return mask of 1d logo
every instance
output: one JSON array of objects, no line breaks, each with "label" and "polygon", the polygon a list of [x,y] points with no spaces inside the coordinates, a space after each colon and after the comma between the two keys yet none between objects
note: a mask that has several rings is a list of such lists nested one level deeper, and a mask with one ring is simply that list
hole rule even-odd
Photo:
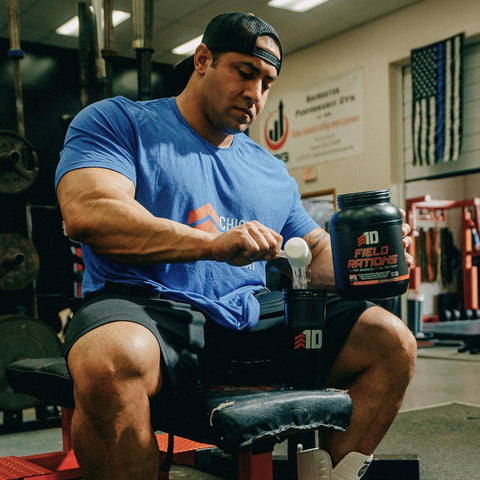
[{"label": "1d logo", "polygon": [[289,130],[289,126],[287,118],[283,112],[283,103],[281,99],[277,110],[275,110],[270,114],[265,122],[264,129],[264,138],[267,145],[270,149],[276,151],[283,147],[287,139]]},{"label": "1d logo", "polygon": [[379,235],[378,231],[367,231],[357,238],[357,246],[378,244],[379,242]]},{"label": "1d logo", "polygon": [[304,349],[320,349],[322,346],[322,330],[317,329],[311,330],[312,329],[307,329],[295,336],[294,348],[295,350],[303,348]]}]

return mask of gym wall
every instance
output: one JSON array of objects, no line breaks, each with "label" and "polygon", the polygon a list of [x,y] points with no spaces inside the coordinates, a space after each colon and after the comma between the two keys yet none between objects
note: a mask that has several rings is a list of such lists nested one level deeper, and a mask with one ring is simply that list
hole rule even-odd
[{"label": "gym wall", "polygon": [[[57,329],[56,312],[69,305],[73,292],[73,266],[69,240],[63,235],[61,217],[56,201],[54,186],[54,176],[69,119],[81,110],[79,80],[78,51],[26,42],[21,42],[26,57],[20,62],[25,122],[25,137],[32,145],[38,156],[39,172],[35,181],[28,189],[17,194],[0,194],[0,234],[16,233],[28,237],[26,205],[30,205],[32,241],[39,255],[40,269],[36,285],[39,318]],[[0,130],[17,131],[17,126],[12,62],[7,57],[10,40],[0,37],[0,80]],[[134,59],[115,58],[113,62],[113,90],[115,95],[122,95],[134,100],[138,99],[136,64]],[[33,314],[33,286],[13,291],[0,291],[0,315],[16,313]],[[170,66],[152,63],[152,96],[157,97],[175,95],[178,89]]]},{"label": "gym wall", "polygon": [[[408,63],[411,49],[424,46],[464,31],[466,42],[472,42],[480,36],[480,24],[478,20],[479,5],[478,0],[424,0],[339,35],[287,56],[282,67],[282,71],[274,88],[275,96],[287,91],[306,89],[336,76],[359,69],[363,69],[364,141],[364,151],[361,155],[349,156],[336,160],[319,162],[314,165],[315,179],[305,181],[305,167],[289,167],[304,194],[335,188],[337,194],[388,187],[392,190],[392,200],[399,205],[404,203],[404,176],[402,126],[402,105],[401,76],[402,66]],[[261,122],[251,127],[251,135],[254,140],[260,139],[263,133],[260,129]]]}]

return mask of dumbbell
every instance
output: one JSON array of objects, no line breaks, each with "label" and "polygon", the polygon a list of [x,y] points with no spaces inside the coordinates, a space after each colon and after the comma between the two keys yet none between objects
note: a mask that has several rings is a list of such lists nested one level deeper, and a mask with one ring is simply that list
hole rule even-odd
[{"label": "dumbbell", "polygon": [[452,320],[454,320],[456,321],[461,319],[462,318],[460,310],[456,309],[453,309],[452,312]]},{"label": "dumbbell", "polygon": [[447,309],[444,309],[441,313],[440,317],[440,321],[450,321],[453,319],[453,315],[451,310]]}]

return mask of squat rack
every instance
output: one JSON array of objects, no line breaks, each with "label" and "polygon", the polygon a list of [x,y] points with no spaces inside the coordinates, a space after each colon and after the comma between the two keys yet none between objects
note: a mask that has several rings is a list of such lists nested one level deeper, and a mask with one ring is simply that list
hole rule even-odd
[{"label": "squat rack", "polygon": [[[480,245],[474,245],[473,238],[473,232],[480,232],[480,198],[476,197],[459,201],[443,200],[432,200],[429,194],[424,196],[407,199],[406,203],[407,209],[407,220],[412,228],[413,235],[418,234],[417,223],[419,212],[426,210],[434,212],[437,219],[445,219],[445,210],[456,208],[462,208],[462,222],[461,226],[462,234],[462,246],[461,250],[462,260],[463,298],[463,306],[464,310],[476,310],[479,308],[478,285],[478,270],[477,266],[473,265],[473,258],[480,255]],[[409,288],[420,293],[421,285],[421,267],[417,265],[411,270]],[[415,257],[415,242],[413,242],[409,248],[409,253]],[[472,219],[472,209],[474,213]]]}]

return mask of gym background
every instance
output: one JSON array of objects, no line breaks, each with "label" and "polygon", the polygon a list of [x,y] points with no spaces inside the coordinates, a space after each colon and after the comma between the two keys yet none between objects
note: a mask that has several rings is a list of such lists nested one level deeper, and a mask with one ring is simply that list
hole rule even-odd
[{"label": "gym background", "polygon": [[[273,93],[280,97],[286,92],[306,88],[315,83],[358,68],[363,69],[364,123],[364,153],[331,161],[318,163],[308,168],[289,165],[290,172],[298,181],[302,194],[309,196],[317,192],[332,191],[336,194],[388,187],[392,194],[392,203],[405,207],[406,200],[427,193],[434,199],[462,200],[479,196],[480,173],[479,144],[480,123],[475,115],[477,93],[480,89],[477,72],[480,32],[475,11],[480,14],[477,0],[463,0],[454,4],[446,0],[425,0],[289,55]],[[31,234],[41,259],[37,283],[39,317],[54,327],[57,322],[56,313],[73,295],[73,270],[70,244],[63,234],[53,186],[53,177],[69,119],[81,109],[78,48],[68,49],[21,41],[26,56],[21,62],[25,127],[25,136],[38,154],[39,169],[37,178],[31,187],[16,195],[1,194],[0,217],[0,233],[27,234],[26,204],[31,205]],[[456,162],[450,162],[450,171],[415,177],[415,170],[409,167],[411,151],[408,141],[410,106],[408,102],[409,56],[412,49],[455,35],[460,32],[465,32],[465,110],[474,114],[466,119],[462,157]],[[12,76],[12,62],[4,54],[0,59],[0,130],[16,131],[15,98]],[[113,60],[113,94],[138,99],[136,64],[134,59],[118,57]],[[180,87],[170,65],[152,62],[152,97],[169,96],[178,92]],[[0,291],[0,315],[19,311],[32,314],[31,286],[19,291]],[[422,282],[421,291],[425,294],[424,313],[437,314],[436,298],[437,294],[454,292],[461,288],[455,281],[446,286],[435,280]],[[451,230],[455,245],[459,248],[461,243],[460,210],[449,210],[444,226]],[[254,140],[261,142],[263,134],[261,121],[253,125],[250,134]],[[9,38],[0,38],[0,51],[9,52]],[[98,94],[94,88],[89,93],[91,102]]]},{"label": "gym background", "polygon": [[[480,21],[480,3],[476,0],[421,0],[407,7],[289,54],[272,94],[279,96],[295,90],[303,90],[349,71],[361,69],[363,73],[364,129],[364,153],[306,167],[288,166],[305,197],[327,191],[336,194],[388,187],[392,193],[392,202],[404,207],[407,199],[429,195],[434,200],[462,201],[480,196]],[[39,174],[29,189],[17,194],[0,194],[0,235],[18,234],[27,239],[30,232],[39,257],[39,267],[35,294],[32,284],[17,290],[0,290],[0,317],[19,313],[33,318],[37,309],[39,318],[57,331],[61,326],[57,313],[74,302],[75,258],[71,243],[63,234],[61,217],[56,202],[53,180],[68,121],[81,109],[78,48],[58,48],[22,40],[22,49],[27,53],[21,64],[26,137],[38,154]],[[479,405],[480,389],[477,379],[480,356],[457,352],[457,346],[420,349],[416,373],[404,402],[399,420],[411,418],[414,423],[406,426],[404,432],[394,429],[379,453],[419,454],[422,480],[459,480],[478,477],[478,411],[471,406],[465,415],[466,405]],[[448,165],[449,171],[417,174],[410,164],[411,146],[407,140],[411,123],[411,84],[409,60],[411,50],[461,33],[465,33],[465,99],[464,139],[461,159]],[[438,296],[443,293],[457,305],[463,293],[458,262],[448,284],[443,284],[447,277],[435,274],[431,260],[423,274],[420,290],[424,296],[423,313],[428,316],[439,315]],[[9,48],[8,37],[0,39],[0,85],[0,130],[16,131],[15,97],[12,78],[12,61],[5,56]],[[132,58],[116,57],[113,68],[114,94],[138,99],[136,63]],[[175,95],[180,88],[169,65],[152,62],[152,97]],[[461,209],[448,209],[438,226],[449,228],[456,250],[461,249]],[[36,443],[27,435],[28,440],[11,452],[16,455],[38,453]],[[262,139],[261,122],[257,122],[249,132],[256,142]],[[13,443],[7,434],[0,438],[1,457]],[[2,396],[2,403],[15,399],[18,410],[25,405],[24,400],[12,395]],[[19,326],[12,334],[23,349],[26,342]],[[437,409],[429,406],[444,404],[448,415],[437,417]],[[421,229],[428,232],[435,222],[422,220]],[[0,394],[6,388],[0,367]],[[4,345],[10,343],[4,329],[0,333]],[[404,295],[401,316],[406,320],[406,299]],[[241,8],[242,1],[232,1],[227,6]],[[451,408],[460,410],[457,417],[451,416]],[[4,423],[7,418],[8,409],[2,413]],[[474,337],[478,345],[478,329]]]},{"label": "gym background", "polygon": [[[0,245],[7,252],[13,239],[10,234],[20,235],[26,239],[30,237],[40,259],[36,287],[31,283],[20,289],[10,290],[0,290],[0,315],[21,314],[35,317],[37,308],[39,318],[57,331],[61,328],[58,312],[74,304],[75,260],[72,244],[63,232],[61,214],[57,204],[54,187],[54,176],[69,120],[82,109],[79,91],[79,51],[26,42],[22,42],[22,48],[27,54],[21,62],[21,66],[25,127],[25,139],[33,146],[38,158],[38,175],[32,184],[26,180],[20,193],[0,193]],[[0,131],[17,132],[17,123],[12,61],[3,54],[0,58]],[[136,61],[132,59],[118,57],[114,59],[113,80],[116,95],[122,95],[134,100],[138,98]],[[152,62],[151,90],[153,97],[171,96],[178,92],[179,87],[171,66]],[[95,85],[95,78],[90,78],[90,101],[99,98]],[[0,52],[8,52],[10,47],[8,39],[0,38]],[[30,271],[32,276],[37,269],[32,267]]]},{"label": "gym background", "polygon": [[[289,91],[306,89],[313,84],[359,68],[363,70],[364,140],[364,153],[304,167],[287,164],[305,196],[332,190],[335,194],[389,187],[393,203],[405,207],[407,199],[429,194],[432,199],[463,200],[479,196],[480,172],[479,151],[480,125],[475,104],[480,88],[478,68],[480,29],[477,19],[480,8],[476,0],[462,0],[454,4],[447,0],[423,0],[403,9],[288,55],[273,93],[277,98]],[[56,312],[72,295],[73,268],[69,242],[63,235],[53,187],[53,177],[68,120],[81,109],[78,49],[59,48],[22,41],[22,49],[27,53],[21,64],[25,116],[25,136],[37,152],[39,164],[38,178],[28,190],[18,195],[2,195],[0,232],[26,234],[27,227],[25,205],[31,204],[32,235],[40,257],[40,268],[37,284],[39,312],[47,323],[57,323]],[[410,165],[411,146],[408,142],[410,105],[408,101],[410,80],[409,57],[411,50],[459,33],[465,32],[465,111],[473,114],[466,118],[462,156],[439,173],[417,175]],[[0,59],[0,129],[16,131],[15,100],[12,77],[12,62],[4,54]],[[114,94],[138,99],[135,59],[115,57],[113,68]],[[152,97],[174,95],[180,88],[169,65],[152,62]],[[0,314],[15,312],[19,309],[30,315],[32,299],[29,286],[25,291],[0,292]],[[425,294],[424,313],[437,314],[436,295],[454,292],[460,288],[456,281],[445,286],[435,280],[422,282],[421,291]],[[451,230],[455,246],[461,248],[460,210],[450,210],[444,224]],[[254,140],[262,142],[262,124],[260,120],[251,129],[250,134]],[[8,52],[8,38],[0,38],[1,51]]]}]

